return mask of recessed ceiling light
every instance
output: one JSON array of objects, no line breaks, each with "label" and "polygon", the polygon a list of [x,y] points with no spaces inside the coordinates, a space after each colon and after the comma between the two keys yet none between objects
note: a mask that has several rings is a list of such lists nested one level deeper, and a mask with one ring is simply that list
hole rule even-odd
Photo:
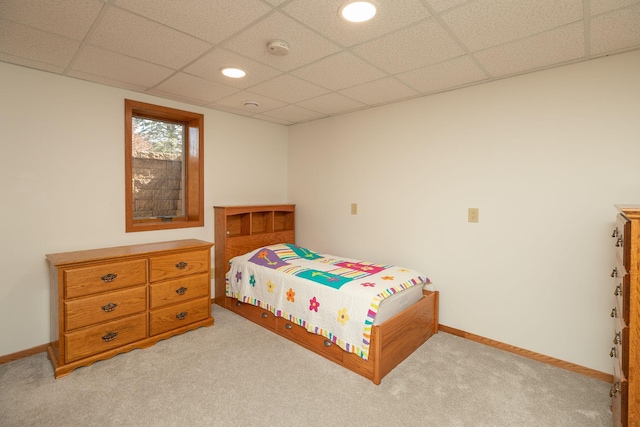
[{"label": "recessed ceiling light", "polygon": [[374,17],[377,11],[376,6],[372,1],[352,1],[345,4],[339,9],[339,13],[342,18],[350,22],[354,22],[356,23],[368,21]]},{"label": "recessed ceiling light", "polygon": [[232,78],[240,78],[245,77],[246,73],[245,71],[238,68],[229,67],[225,67],[220,70],[221,73],[226,76]]}]

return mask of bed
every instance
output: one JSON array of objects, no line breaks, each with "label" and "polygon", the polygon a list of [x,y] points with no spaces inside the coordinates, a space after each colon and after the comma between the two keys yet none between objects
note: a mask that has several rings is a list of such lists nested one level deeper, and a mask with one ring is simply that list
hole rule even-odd
[{"label": "bed", "polygon": [[[294,244],[293,217],[282,226],[278,220],[277,209],[293,208],[293,204],[268,206],[232,207],[216,207],[216,303],[378,384],[394,368],[438,331],[438,292],[433,290],[426,277],[415,271],[397,266],[373,263],[321,253]],[[234,216],[244,216],[247,212],[250,216],[242,220],[247,227],[237,232],[231,223]],[[262,215],[265,211],[274,213]]]}]

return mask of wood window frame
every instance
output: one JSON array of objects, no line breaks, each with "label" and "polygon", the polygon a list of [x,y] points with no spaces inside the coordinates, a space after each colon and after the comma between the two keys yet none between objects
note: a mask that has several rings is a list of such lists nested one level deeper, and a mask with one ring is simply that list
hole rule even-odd
[{"label": "wood window frame", "polygon": [[[125,99],[125,188],[126,210],[126,232],[146,231],[204,226],[204,115],[132,100]],[[169,220],[155,219],[133,219],[133,212],[132,158],[133,150],[133,137],[132,120],[134,116],[184,123],[186,127],[185,156],[185,216],[181,218],[173,218]]]}]

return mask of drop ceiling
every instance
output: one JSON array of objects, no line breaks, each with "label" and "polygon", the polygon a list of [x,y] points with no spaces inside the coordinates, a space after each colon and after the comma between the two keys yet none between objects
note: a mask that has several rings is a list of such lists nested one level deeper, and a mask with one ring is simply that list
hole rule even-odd
[{"label": "drop ceiling", "polygon": [[[300,123],[522,74],[640,48],[640,0],[376,0],[379,12],[372,21],[352,25],[337,16],[342,0],[0,0],[0,61],[178,101],[286,125]],[[265,45],[275,39],[287,41],[291,50],[287,56],[272,56]],[[224,66],[240,67],[248,73],[244,79],[229,79],[218,72]]]}]

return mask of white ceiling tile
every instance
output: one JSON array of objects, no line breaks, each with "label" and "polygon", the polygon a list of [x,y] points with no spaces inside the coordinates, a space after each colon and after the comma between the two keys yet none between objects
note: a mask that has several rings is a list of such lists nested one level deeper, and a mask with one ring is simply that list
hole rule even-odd
[{"label": "white ceiling tile", "polygon": [[144,92],[144,93],[156,96],[161,98],[178,101],[187,104],[201,106],[205,106],[208,102],[198,99],[192,98],[171,92],[167,92],[159,89],[150,89]]},{"label": "white ceiling tile", "polygon": [[377,105],[394,102],[414,96],[419,93],[408,87],[394,78],[388,77],[358,86],[340,91],[340,93],[348,97],[368,105]]},{"label": "white ceiling tile", "polygon": [[[219,100],[212,104],[212,106],[223,106],[230,107],[235,109],[253,114],[275,109],[285,105],[287,103],[245,91],[241,91]],[[250,101],[259,103],[259,106],[244,106],[245,101]]]},{"label": "white ceiling tile", "polygon": [[174,70],[164,67],[92,46],[85,46],[79,53],[77,57],[71,66],[71,69],[80,73],[91,74],[95,76],[106,77],[113,81],[118,81],[146,88],[153,87],[174,73]]},{"label": "white ceiling tile", "polygon": [[437,92],[485,80],[489,78],[483,71],[470,57],[465,55],[448,61],[414,70],[396,75],[396,77],[415,89],[424,94]]},{"label": "white ceiling tile", "polygon": [[311,83],[302,80],[294,76],[284,74],[266,82],[262,83],[249,89],[250,92],[258,94],[288,103],[294,103],[318,96],[328,92],[328,90]]},{"label": "white ceiling tile", "polygon": [[57,66],[34,60],[28,59],[23,56],[20,57],[4,53],[0,51],[0,61],[12,64],[20,65],[26,67],[40,70],[58,74],[62,74],[66,68],[62,66]]},{"label": "white ceiling tile", "polygon": [[385,77],[385,73],[348,52],[342,52],[322,59],[314,63],[294,71],[290,73],[331,90],[337,90]]},{"label": "white ceiling tile", "polygon": [[407,0],[391,2],[378,2],[378,8],[376,16],[372,20],[362,23],[350,23],[339,17],[338,11],[347,0],[330,0],[320,1],[296,0],[283,7],[284,11],[304,23],[344,46],[351,46],[393,31],[430,16],[429,12],[420,0]]},{"label": "white ceiling tile", "polygon": [[104,5],[104,1],[92,0],[1,0],[0,5],[0,17],[48,32],[78,40],[83,40]]},{"label": "white ceiling tile", "polygon": [[313,111],[294,105],[288,105],[262,114],[264,115],[291,122],[302,122],[324,117],[324,115],[320,113]]},{"label": "white ceiling tile", "polygon": [[[252,86],[280,75],[282,72],[266,65],[262,64],[230,51],[218,48],[206,54],[184,69],[185,72],[196,75],[203,78],[243,89]],[[248,73],[244,78],[234,79],[223,76],[219,71],[224,67],[234,67],[242,69]]]},{"label": "white ceiling tile", "polygon": [[362,108],[366,106],[366,105],[337,93],[329,93],[315,98],[300,102],[295,104],[311,110],[330,115],[337,114]]},{"label": "white ceiling tile", "polygon": [[[475,56],[482,65],[491,75],[496,77],[520,73],[528,69],[537,69],[551,66],[560,62],[574,61],[584,56],[584,35],[582,23],[577,23],[511,43],[476,52]],[[557,40],[562,40],[562,43],[557,43]]]},{"label": "white ceiling tile", "polygon": [[436,12],[440,12],[465,3],[471,0],[425,0],[427,4],[433,8]]},{"label": "white ceiling tile", "polygon": [[165,26],[111,6],[104,15],[89,40],[92,44],[120,53],[174,69],[179,69],[207,51],[212,45]]},{"label": "white ceiling tile", "polygon": [[478,0],[442,14],[442,19],[464,44],[472,51],[478,50],[512,41],[546,31],[555,27],[582,20],[583,16],[583,0],[528,0],[520,1]]},{"label": "white ceiling tile", "polygon": [[155,89],[168,93],[176,94],[177,95],[210,103],[228,96],[238,91],[237,89],[184,73],[178,73],[160,84]]},{"label": "white ceiling tile", "polygon": [[412,26],[387,35],[381,38],[356,46],[351,50],[359,56],[392,74],[418,68],[462,55],[464,51],[442,26],[433,18]]},{"label": "white ceiling tile", "polygon": [[145,92],[149,87],[145,85],[140,85],[133,83],[125,82],[107,77],[99,76],[92,74],[78,71],[70,70],[64,75],[78,79],[92,82],[97,83],[104,85],[137,92]]},{"label": "white ceiling tile", "polygon": [[183,0],[179,1],[171,0],[115,0],[115,4],[129,10],[212,43],[218,43],[236,33],[257,19],[271,11],[271,7],[258,0]]},{"label": "white ceiling tile", "polygon": [[54,35],[16,23],[2,19],[0,19],[0,52],[14,56],[22,57],[28,60],[60,67],[65,68],[72,59],[80,45],[80,41],[56,35]]},{"label": "white ceiling tile", "polygon": [[[337,51],[338,46],[321,36],[280,13],[276,13],[264,19],[237,36],[222,44],[222,46],[262,63],[283,71],[288,71],[300,67]],[[266,46],[271,40],[283,40],[288,43],[290,49],[287,56],[275,56],[270,54]]]},{"label": "white ceiling tile", "polygon": [[295,123],[291,121],[278,119],[276,118],[260,114],[257,114],[251,117],[273,123],[285,125],[291,125]]},{"label": "white ceiling tile", "polygon": [[590,45],[592,55],[598,56],[617,51],[636,48],[640,45],[640,4],[638,5],[594,17],[591,20],[591,29],[590,34],[591,38]]},{"label": "white ceiling tile", "polygon": [[590,0],[590,14],[591,16],[610,11],[631,5],[640,3],[640,0]]}]

